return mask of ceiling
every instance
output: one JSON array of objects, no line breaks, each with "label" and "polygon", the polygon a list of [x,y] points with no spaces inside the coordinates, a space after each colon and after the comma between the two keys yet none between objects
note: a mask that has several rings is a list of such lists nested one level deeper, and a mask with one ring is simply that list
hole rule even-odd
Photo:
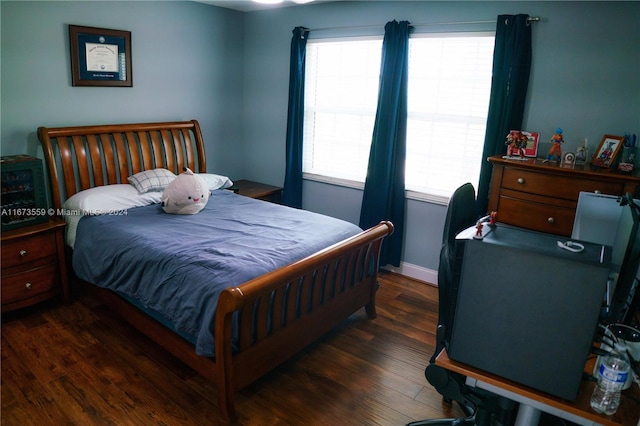
[{"label": "ceiling", "polygon": [[[297,5],[296,3],[290,0],[284,0],[280,3],[276,4],[264,4],[255,2],[252,0],[197,0],[199,2],[212,5],[226,8],[246,12],[260,10],[293,6]],[[343,0],[314,0],[313,3],[340,1],[345,1]]]},{"label": "ceiling", "polygon": [[[292,0],[282,0],[282,2],[277,4],[264,4],[256,2],[252,0],[192,0],[198,2],[212,5],[244,12],[294,6],[298,6],[301,4],[297,4]],[[305,0],[313,2],[310,4],[349,1],[390,1],[388,0]],[[432,1],[430,0],[407,0],[410,1]],[[439,0],[442,1],[460,1],[458,0]],[[500,1],[514,1],[512,0],[497,0]],[[531,0],[534,1],[542,1],[540,0]]]}]

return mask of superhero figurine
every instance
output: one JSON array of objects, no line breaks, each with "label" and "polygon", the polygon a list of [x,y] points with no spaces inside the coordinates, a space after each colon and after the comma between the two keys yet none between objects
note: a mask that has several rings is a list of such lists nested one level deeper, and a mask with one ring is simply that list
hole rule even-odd
[{"label": "superhero figurine", "polygon": [[562,153],[561,146],[564,142],[563,135],[562,136],[563,131],[561,128],[557,128],[550,141],[552,145],[546,158],[552,161],[560,160]]},{"label": "superhero figurine", "polygon": [[512,130],[507,136],[506,140],[505,145],[507,145],[507,156],[510,157],[517,155],[520,157],[524,157],[524,149],[526,146],[528,140],[526,136],[521,132],[516,130]]}]

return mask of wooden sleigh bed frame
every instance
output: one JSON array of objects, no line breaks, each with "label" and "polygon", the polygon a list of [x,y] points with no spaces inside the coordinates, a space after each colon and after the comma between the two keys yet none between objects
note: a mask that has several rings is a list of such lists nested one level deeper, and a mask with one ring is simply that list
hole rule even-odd
[{"label": "wooden sleigh bed frame", "polygon": [[[369,319],[376,317],[375,300],[380,248],[383,239],[394,231],[391,222],[382,222],[374,227],[305,258],[221,293],[215,316],[215,358],[198,356],[192,344],[156,321],[113,292],[89,285],[104,302],[131,324],[204,377],[217,383],[220,409],[224,417],[232,422],[238,421],[233,398],[236,391],[251,383],[294,355],[364,306]],[[178,173],[186,166],[197,172],[207,172],[204,144],[198,122],[193,121],[88,126],[53,128],[39,127],[38,132],[49,174],[53,207],[61,210],[65,200],[79,191],[98,186],[127,182],[127,177],[141,171],[162,167]],[[232,316],[238,311],[238,350],[232,350]],[[295,300],[309,300],[308,307],[295,315]],[[321,298],[321,293],[335,296]]]}]

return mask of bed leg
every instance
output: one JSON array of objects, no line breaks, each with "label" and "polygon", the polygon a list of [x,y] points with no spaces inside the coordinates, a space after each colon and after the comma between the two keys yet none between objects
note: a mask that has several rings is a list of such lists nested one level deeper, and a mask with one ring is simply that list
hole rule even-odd
[{"label": "bed leg", "polygon": [[375,305],[375,303],[373,302],[366,305],[365,306],[365,310],[367,315],[369,319],[375,319],[377,316]]},{"label": "bed leg", "polygon": [[223,417],[229,421],[229,423],[234,424],[238,421],[237,415],[233,398],[233,395],[229,395],[222,391],[220,392],[219,401],[220,409],[223,415]]},{"label": "bed leg", "polygon": [[379,284],[376,279],[376,281],[371,291],[371,301],[367,304],[365,306],[365,310],[368,318],[371,319],[375,319],[377,316],[375,300],[377,289],[379,288]]}]

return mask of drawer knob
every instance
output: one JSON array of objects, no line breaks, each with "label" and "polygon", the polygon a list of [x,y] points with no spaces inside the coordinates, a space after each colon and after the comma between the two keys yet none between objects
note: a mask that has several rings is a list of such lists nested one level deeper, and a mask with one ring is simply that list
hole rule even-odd
[{"label": "drawer knob", "polygon": [[517,183],[521,185],[525,183],[525,179],[523,178],[518,178],[517,181]]},{"label": "drawer knob", "polygon": [[25,250],[20,250],[20,252],[19,253],[21,257],[25,257],[27,255],[27,251]]},{"label": "drawer knob", "polygon": [[554,224],[555,222],[555,218],[553,217],[549,217],[547,220],[549,224]]},{"label": "drawer knob", "polygon": [[28,282],[25,285],[26,290],[28,291],[32,289],[32,283]]}]

